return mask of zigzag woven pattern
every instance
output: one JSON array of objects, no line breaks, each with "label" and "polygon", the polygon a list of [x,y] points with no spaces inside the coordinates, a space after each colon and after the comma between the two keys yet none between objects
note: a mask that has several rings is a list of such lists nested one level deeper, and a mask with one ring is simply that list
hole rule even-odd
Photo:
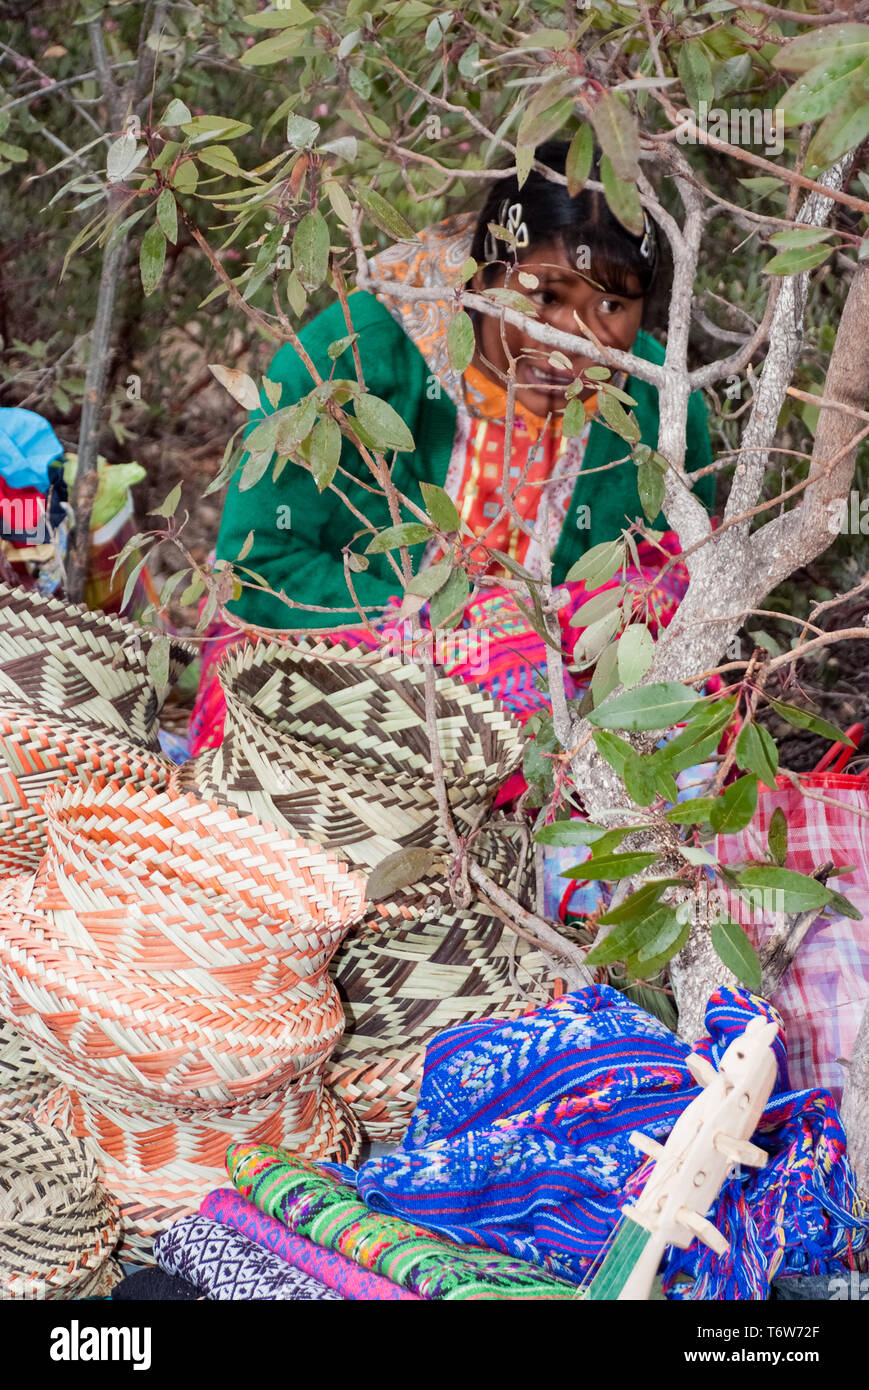
[{"label": "zigzag woven pattern", "polygon": [[110,1184],[122,1198],[171,1207],[200,1200],[211,1184],[228,1140],[258,1131],[317,1155],[354,1152],[359,1128],[323,1089],[323,1066],[344,1025],[341,1004],[326,968],[338,942],[362,910],[365,884],[325,851],[215,805],[96,778],[88,787],[54,788],[45,798],[49,845],[35,880],[13,877],[0,882],[0,1008],[29,1041],[39,1058],[75,1090],[78,1127],[97,1139]]},{"label": "zigzag woven pattern", "polygon": [[[174,772],[171,783],[244,808],[338,851],[361,869],[370,869],[403,847],[448,848],[439,823],[425,719],[423,673],[417,666],[326,641],[292,646],[256,643],[228,654],[218,668],[228,707],[224,743]],[[345,1007],[347,1026],[329,1065],[329,1086],[356,1111],[368,1139],[400,1139],[412,1113],[427,1043],[446,1026],[491,1014],[513,1016],[527,1006],[514,971],[543,969],[542,957],[517,941],[480,903],[456,910],[442,875],[405,886],[374,906],[363,924],[340,948],[331,969]],[[520,726],[483,691],[465,681],[437,677],[438,725],[453,815],[464,834],[477,825],[492,792],[514,768],[520,749]],[[519,873],[519,836],[494,829],[483,831],[477,845],[493,878],[524,894],[530,872],[527,866]]]},{"label": "zigzag woven pattern", "polygon": [[[454,907],[444,891],[419,910],[368,918],[343,942],[330,968],[345,1007],[347,1027],[329,1062],[328,1083],[333,1091],[356,1110],[368,1139],[393,1142],[403,1137],[416,1103],[427,1044],[443,1030],[461,1022],[493,1016],[515,1017],[529,1007],[516,980],[538,979],[545,969],[544,956],[516,937],[478,901],[465,908]],[[510,886],[521,900],[526,896],[531,867],[521,868],[519,836],[515,830],[496,829],[497,821],[479,837],[478,849],[493,879]]]},{"label": "zigzag woven pattern", "polygon": [[71,1138],[60,1129],[4,1119],[0,1124],[0,1299],[63,1299],[105,1296],[122,1275],[119,1267],[111,1258],[121,1232],[118,1208],[101,1192],[96,1161],[83,1141]]},{"label": "zigzag woven pattern", "polygon": [[44,799],[47,790],[62,778],[84,782],[97,773],[122,779],[131,792],[145,785],[164,791],[172,765],[162,757],[105,734],[75,727],[55,717],[30,713],[4,703],[0,695],[0,874],[35,872],[47,845]]},{"label": "zigzag woven pattern", "polygon": [[[217,669],[228,707],[228,727],[237,727],[242,705],[265,718],[273,727],[353,766],[431,776],[431,759],[426,726],[423,667],[392,657],[376,656],[340,642],[304,639],[291,645],[252,643],[230,651]],[[435,706],[441,754],[452,780],[474,776],[486,790],[498,786],[518,762],[521,752],[521,731],[518,722],[473,683],[440,675],[435,681]]]},{"label": "zigzag woven pattern", "polygon": [[[144,748],[158,751],[157,725],[162,702],[148,671],[148,654],[157,633],[110,616],[20,588],[0,587],[0,703],[75,721],[76,728],[101,730]],[[194,656],[193,648],[173,640],[170,646],[169,683],[173,683]]]}]

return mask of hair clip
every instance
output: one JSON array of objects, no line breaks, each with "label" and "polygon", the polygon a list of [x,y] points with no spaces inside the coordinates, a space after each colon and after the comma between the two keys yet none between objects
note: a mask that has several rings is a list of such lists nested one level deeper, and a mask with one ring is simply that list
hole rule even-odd
[{"label": "hair clip", "polygon": [[523,209],[522,204],[517,202],[508,208],[506,224],[507,229],[513,234],[516,249],[525,249],[531,244],[527,226],[523,219]]},{"label": "hair clip", "polygon": [[642,258],[650,261],[654,259],[656,250],[656,242],[654,226],[645,209],[643,210],[644,224],[644,235],[639,248],[639,253]]},{"label": "hair clip", "polygon": [[[530,239],[521,202],[511,204],[509,199],[505,199],[500,205],[498,211],[498,225],[503,227],[513,235],[515,250],[526,249],[530,243]],[[484,242],[484,251],[487,261],[491,262],[498,259],[499,243],[491,231],[487,230]]]}]

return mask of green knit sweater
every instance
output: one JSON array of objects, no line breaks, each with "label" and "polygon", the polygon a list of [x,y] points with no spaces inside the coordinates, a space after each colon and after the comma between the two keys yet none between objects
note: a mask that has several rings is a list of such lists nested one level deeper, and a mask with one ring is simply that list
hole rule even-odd
[{"label": "green knit sweater", "polygon": [[[274,483],[271,465],[252,488],[238,490],[244,458],[229,486],[217,546],[217,558],[235,562],[251,530],[255,539],[241,564],[263,576],[271,587],[294,600],[341,611],[326,613],[291,608],[269,595],[246,588],[230,609],[243,619],[264,627],[326,627],[359,620],[348,598],[341,550],[362,530],[359,520],[334,491],[319,492],[308,470],[289,462]],[[416,450],[398,455],[392,473],[397,489],[422,506],[421,482],[444,485],[457,425],[456,405],[439,386],[424,357],[389,312],[371,293],[353,293],[349,303],[367,391],[388,401],[411,429]],[[625,455],[626,447],[620,437],[596,420],[591,425],[582,466],[554,558],[553,577],[558,584],[586,549],[615,535],[642,513],[634,466],[629,460],[618,468],[585,477],[585,470],[597,469]],[[336,303],[307,325],[299,337],[322,377],[356,378],[350,348],[333,363],[326,348],[347,333],[341,307]],[[294,348],[286,344],[276,354],[266,375],[282,387],[278,409],[294,404],[316,385]],[[368,569],[353,576],[357,597],[363,605],[384,605],[400,588],[385,555],[372,555]],[[686,464],[689,471],[709,464],[711,457],[703,399],[696,393],[689,403]],[[636,401],[635,414],[644,443],[656,448],[658,431],[657,390],[632,377],[625,388]],[[391,525],[386,500],[338,475],[337,484],[379,530]],[[342,440],[341,466],[355,477],[371,481],[368,469],[348,440]],[[634,354],[657,364],[664,360],[664,349],[642,331],[633,346]],[[697,483],[696,494],[711,508],[715,481],[711,474]],[[251,415],[251,427],[272,409],[263,396],[263,408]],[[586,506],[584,530],[576,526],[577,507]],[[425,545],[410,549],[416,568]],[[667,529],[662,515],[656,525]],[[364,551],[364,540],[354,548]]]}]

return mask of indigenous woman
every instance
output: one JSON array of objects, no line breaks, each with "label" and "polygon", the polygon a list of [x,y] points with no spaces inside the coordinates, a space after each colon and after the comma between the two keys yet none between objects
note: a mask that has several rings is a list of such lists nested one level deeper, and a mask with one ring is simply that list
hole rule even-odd
[{"label": "indigenous woman", "polygon": [[[647,216],[642,236],[634,236],[612,216],[602,194],[585,189],[572,198],[564,187],[533,171],[519,190],[515,174],[494,182],[480,214],[451,217],[408,243],[393,246],[368,262],[374,293],[358,290],[348,298],[355,340],[333,360],[328,348],[348,335],[341,305],[337,302],[300,331],[301,344],[322,378],[355,379],[354,350],[358,353],[366,391],[387,401],[408,425],[416,448],[396,455],[391,477],[399,491],[422,507],[421,482],[443,486],[474,534],[533,573],[540,571],[540,545],[530,536],[544,493],[553,582],[559,585],[585,550],[620,533],[642,515],[635,465],[626,442],[599,419],[594,386],[584,385],[565,430],[568,389],[592,361],[577,353],[551,362],[552,351],[524,329],[502,323],[500,317],[474,313],[475,354],[461,375],[448,362],[447,327],[455,311],[455,290],[469,256],[478,264],[470,287],[479,291],[507,284],[535,303],[537,322],[659,364],[665,351],[642,327],[661,260],[656,229]],[[336,490],[319,492],[308,469],[290,462],[275,481],[269,466],[254,486],[240,490],[241,466],[228,490],[217,547],[217,559],[235,562],[252,530],[255,538],[242,563],[303,607],[290,607],[275,596],[247,585],[229,609],[248,623],[270,628],[333,627],[360,623],[346,584],[343,551],[360,533],[359,511],[380,531],[392,523],[387,502],[356,448],[344,437]],[[352,575],[356,598],[374,621],[386,612],[401,588],[386,554],[372,554],[366,569]],[[296,348],[286,344],[272,360],[267,376],[280,387],[279,409],[300,401],[316,385]],[[222,714],[211,671],[220,644],[215,642],[193,719],[194,750],[219,742]],[[616,372],[611,381],[630,395],[643,444],[656,448],[659,422],[656,388]],[[694,471],[712,461],[701,397],[693,396],[688,409],[686,468]],[[567,145],[553,141],[537,149],[537,160],[563,175]],[[514,507],[506,511],[503,498],[505,433],[512,413],[509,478]],[[437,545],[412,547],[414,569],[438,559]],[[709,505],[713,494],[710,475],[697,482],[696,493]],[[508,409],[508,380],[514,373],[513,410]],[[419,290],[443,290],[442,297],[417,297]],[[513,243],[499,239],[492,226],[508,230]],[[498,574],[497,557],[488,572]]]}]

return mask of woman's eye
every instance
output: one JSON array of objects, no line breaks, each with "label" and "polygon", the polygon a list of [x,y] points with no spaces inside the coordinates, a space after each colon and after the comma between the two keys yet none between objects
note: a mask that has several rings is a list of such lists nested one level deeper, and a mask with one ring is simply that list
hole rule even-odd
[{"label": "woman's eye", "polygon": [[599,312],[609,315],[617,313],[623,310],[624,306],[620,300],[608,298],[600,301],[599,306]]},{"label": "woman's eye", "polygon": [[558,302],[558,296],[548,289],[542,288],[533,292],[529,297],[535,302],[543,306],[548,306]]}]

